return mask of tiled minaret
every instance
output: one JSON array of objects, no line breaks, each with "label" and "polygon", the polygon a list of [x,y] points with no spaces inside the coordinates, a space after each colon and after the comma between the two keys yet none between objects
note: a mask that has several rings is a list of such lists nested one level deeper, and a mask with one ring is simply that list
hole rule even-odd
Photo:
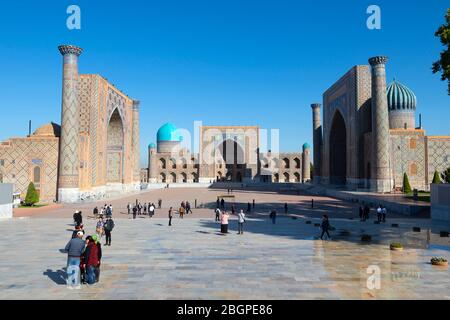
[{"label": "tiled minaret", "polygon": [[63,45],[58,47],[59,51],[63,56],[63,76],[61,129],[59,159],[58,186],[58,201],[64,203],[71,203],[79,201],[79,129],[78,79],[78,56],[82,53],[82,49],[78,47],[70,45]]},{"label": "tiled minaret", "polygon": [[311,180],[310,174],[310,146],[306,143],[305,143],[302,148],[303,149],[302,158],[302,182],[305,183]]},{"label": "tiled minaret", "polygon": [[312,110],[313,130],[313,158],[314,164],[313,183],[318,185],[321,181],[322,156],[321,152],[322,148],[322,133],[321,114],[320,112],[321,108],[321,104],[317,103],[311,105]]},{"label": "tiled minaret", "polygon": [[393,187],[391,176],[390,163],[390,144],[389,117],[386,89],[386,71],[385,66],[387,62],[388,58],[384,56],[379,56],[368,59],[372,68],[372,140],[371,189],[376,192],[390,192]]},{"label": "tiled minaret", "polygon": [[133,164],[133,180],[136,184],[140,182],[140,138],[139,140],[140,132],[140,128],[139,130],[140,122],[139,115],[140,101],[134,99],[132,109],[132,142]]}]

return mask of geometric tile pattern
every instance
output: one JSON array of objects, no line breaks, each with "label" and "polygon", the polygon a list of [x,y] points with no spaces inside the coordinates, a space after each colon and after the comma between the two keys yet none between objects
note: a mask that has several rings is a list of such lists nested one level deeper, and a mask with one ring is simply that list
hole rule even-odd
[{"label": "geometric tile pattern", "polygon": [[450,167],[450,136],[446,137],[439,137],[427,136],[428,158],[428,180],[431,184],[435,170],[441,173]]}]

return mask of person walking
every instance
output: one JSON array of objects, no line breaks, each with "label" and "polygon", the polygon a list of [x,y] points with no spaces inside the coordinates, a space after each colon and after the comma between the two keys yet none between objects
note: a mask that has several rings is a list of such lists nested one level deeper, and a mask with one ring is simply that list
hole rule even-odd
[{"label": "person walking", "polygon": [[147,203],[144,203],[143,208],[143,212],[145,216],[147,213]]},{"label": "person walking", "polygon": [[109,216],[106,221],[104,227],[106,239],[105,240],[105,246],[111,246],[111,232],[112,232],[115,225],[113,220],[111,216]]},{"label": "person walking", "polygon": [[272,218],[272,223],[275,224],[276,224],[276,219],[277,213],[275,209],[271,210],[271,211],[269,216],[271,220]]},{"label": "person walking", "polygon": [[387,210],[386,207],[383,206],[382,209],[382,222],[385,223],[386,221]]},{"label": "person walking", "polygon": [[331,238],[329,232],[329,226],[330,228],[329,220],[327,215],[323,215],[322,219],[321,228],[322,229],[321,240],[323,240],[323,237],[326,232],[327,235],[329,240],[331,240]]},{"label": "person walking", "polygon": [[255,199],[253,199],[252,204],[253,211],[255,211]]},{"label": "person walking", "polygon": [[245,220],[245,214],[242,208],[238,214],[238,234],[243,234],[243,228]]},{"label": "person walking", "polygon": [[220,221],[220,217],[221,211],[219,207],[218,206],[215,210],[215,220],[216,222]]},{"label": "person walking", "polygon": [[137,208],[135,205],[132,210],[133,212],[133,219],[136,219],[137,212]]},{"label": "person walking", "polygon": [[183,219],[185,211],[185,208],[182,206],[180,206],[179,211],[179,216],[182,220]]},{"label": "person walking", "polygon": [[220,202],[219,198],[217,198],[216,205],[217,208],[221,207],[220,206]]},{"label": "person walking", "polygon": [[284,213],[287,214],[288,212],[288,205],[286,202],[284,205]]},{"label": "person walking", "polygon": [[168,225],[171,226],[172,226],[173,211],[172,207],[170,207],[169,210],[168,215],[169,221]]},{"label": "person walking", "polygon": [[225,208],[225,201],[222,197],[221,202],[221,209],[224,210]]},{"label": "person walking", "polygon": [[189,214],[189,213],[191,214],[193,213],[191,209],[191,205],[189,201],[186,201],[186,213]]},{"label": "person walking", "polygon": [[363,221],[364,217],[364,210],[362,206],[360,206],[359,209],[359,215],[360,221]]},{"label": "person walking", "polygon": [[127,210],[128,216],[131,212],[131,208],[132,210],[130,203],[128,203],[127,206]]},{"label": "person walking", "polygon": [[380,204],[377,209],[377,221],[380,222],[381,222],[382,218],[382,208]]},{"label": "person walking", "polygon": [[105,220],[104,222],[103,217],[100,217],[97,222],[96,227],[96,233],[99,237],[101,239],[104,234],[104,228]]},{"label": "person walking", "polygon": [[223,211],[221,218],[221,233],[226,234],[228,233],[228,226],[229,214],[225,211]]},{"label": "person walking", "polygon": [[155,213],[155,207],[153,203],[149,205],[149,217],[152,218]]},{"label": "person walking", "polygon": [[248,202],[247,207],[247,213],[250,213],[251,211],[251,206],[250,202]]},{"label": "person walking", "polygon": [[158,208],[161,209],[162,205],[162,199],[158,199]]},{"label": "person walking", "polygon": [[75,226],[78,226],[82,224],[82,215],[81,211],[78,211],[78,210],[73,214],[73,218]]}]

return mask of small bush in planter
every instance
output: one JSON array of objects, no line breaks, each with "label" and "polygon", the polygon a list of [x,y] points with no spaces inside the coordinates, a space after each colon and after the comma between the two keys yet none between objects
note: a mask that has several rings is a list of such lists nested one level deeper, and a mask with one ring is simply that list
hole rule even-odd
[{"label": "small bush in planter", "polygon": [[447,266],[448,264],[448,263],[447,259],[446,259],[442,257],[433,257],[431,260],[431,264],[434,265],[443,266]]},{"label": "small bush in planter", "polygon": [[396,251],[404,250],[403,249],[403,245],[401,243],[395,242],[390,244],[390,249]]}]

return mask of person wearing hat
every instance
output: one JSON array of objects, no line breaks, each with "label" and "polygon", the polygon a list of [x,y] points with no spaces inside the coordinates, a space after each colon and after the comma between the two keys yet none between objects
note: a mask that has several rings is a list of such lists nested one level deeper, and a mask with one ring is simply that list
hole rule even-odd
[{"label": "person wearing hat", "polygon": [[97,245],[98,237],[95,233],[88,242],[86,248],[84,252],[84,268],[86,271],[87,283],[91,285],[97,282],[96,277],[96,268],[99,268],[100,263],[99,256],[99,246]]},{"label": "person wearing hat", "polygon": [[82,230],[77,232],[77,237],[70,240],[65,247],[65,252],[68,252],[67,267],[74,265],[79,266],[80,264],[80,258],[83,253],[85,247],[85,243],[82,238],[84,234]]},{"label": "person wearing hat", "polygon": [[82,212],[77,210],[73,215],[73,219],[76,227],[77,226],[78,226],[82,224]]},{"label": "person wearing hat", "polygon": [[97,247],[97,249],[98,255],[97,253],[98,260],[98,264],[94,269],[95,278],[95,282],[99,282],[100,274],[100,267],[102,256],[102,250],[100,240],[97,235],[93,235],[92,238],[92,239],[95,243]]}]

